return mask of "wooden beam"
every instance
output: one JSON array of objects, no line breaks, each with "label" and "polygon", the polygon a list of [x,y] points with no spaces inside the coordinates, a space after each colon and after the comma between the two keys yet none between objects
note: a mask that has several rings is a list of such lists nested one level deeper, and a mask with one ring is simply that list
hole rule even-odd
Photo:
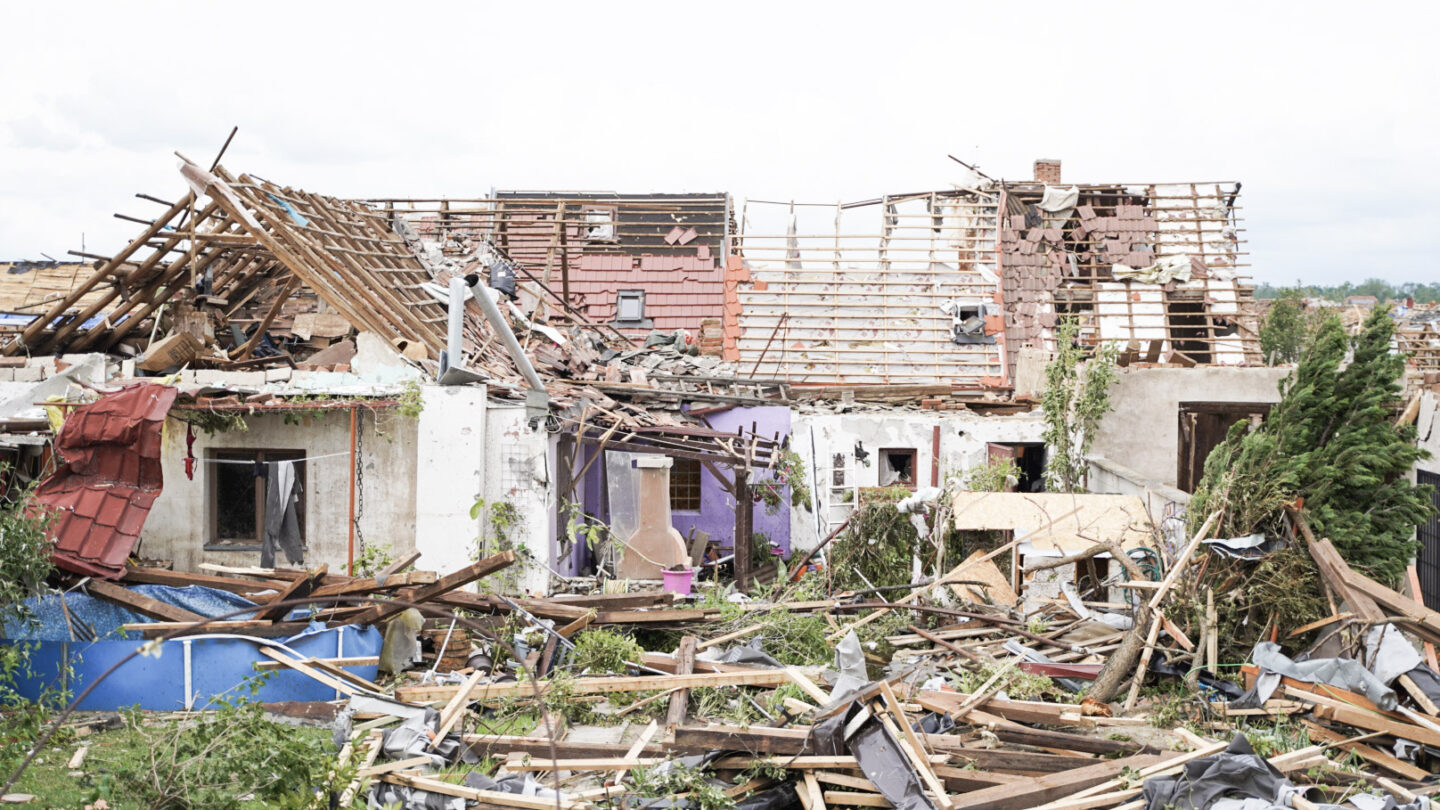
[{"label": "wooden beam", "polygon": [[167,622],[190,623],[204,621],[206,617],[143,595],[121,586],[104,580],[92,579],[85,586],[90,594],[109,602],[116,604],[157,620]]}]

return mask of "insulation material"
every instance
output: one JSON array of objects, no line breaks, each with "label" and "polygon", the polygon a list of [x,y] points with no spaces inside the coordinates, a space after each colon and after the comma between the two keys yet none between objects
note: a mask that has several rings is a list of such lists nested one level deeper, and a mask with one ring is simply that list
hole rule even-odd
[{"label": "insulation material", "polygon": [[1058,555],[1088,549],[1097,541],[1110,540],[1127,549],[1152,542],[1154,528],[1144,502],[1139,496],[1081,493],[1003,493],[959,492],[953,498],[952,509],[955,528],[962,530],[1010,530],[1026,538],[1026,544],[1037,553]]}]

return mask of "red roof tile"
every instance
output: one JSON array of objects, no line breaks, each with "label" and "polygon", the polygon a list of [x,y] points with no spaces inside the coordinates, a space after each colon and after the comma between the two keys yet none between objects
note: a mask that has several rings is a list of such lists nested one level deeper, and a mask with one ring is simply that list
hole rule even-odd
[{"label": "red roof tile", "polygon": [[59,567],[85,575],[118,578],[139,537],[144,521],[162,486],[161,456],[163,422],[178,393],[173,387],[141,383],[75,409],[62,428],[56,445],[67,463],[38,487],[35,500],[58,514],[51,530],[55,544],[52,556]]}]

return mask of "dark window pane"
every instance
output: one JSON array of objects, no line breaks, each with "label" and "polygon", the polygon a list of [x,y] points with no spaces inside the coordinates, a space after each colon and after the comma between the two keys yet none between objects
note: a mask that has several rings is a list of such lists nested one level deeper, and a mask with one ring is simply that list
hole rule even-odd
[{"label": "dark window pane", "polygon": [[697,511],[701,509],[701,463],[696,459],[675,458],[670,473],[670,501],[672,510]]},{"label": "dark window pane", "polygon": [[[216,478],[215,495],[215,513],[217,517],[216,539],[224,541],[256,541],[259,535],[256,524],[256,489],[258,481],[254,474],[254,464],[234,463],[220,463],[213,465]],[[235,460],[234,456],[222,457],[224,461]]]}]

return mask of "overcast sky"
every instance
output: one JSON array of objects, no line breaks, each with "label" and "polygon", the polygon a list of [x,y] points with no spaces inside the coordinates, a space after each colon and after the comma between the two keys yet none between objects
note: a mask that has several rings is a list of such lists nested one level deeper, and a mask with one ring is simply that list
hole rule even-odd
[{"label": "overcast sky", "polygon": [[337,196],[483,196],[491,187],[726,192],[755,198],[830,201],[946,187],[958,174],[946,154],[977,162],[987,174],[1028,180],[1034,157],[1057,157],[1069,181],[1240,180],[1254,278],[1263,282],[1440,279],[1440,57],[1433,41],[1440,14],[1435,3],[961,3],[512,3],[436,5],[416,2],[246,3],[6,3],[0,11],[7,46],[0,62],[0,260],[64,256],[67,248],[112,253],[138,230],[111,213],[153,216],[159,207],[133,197],[138,191],[172,199],[184,193],[173,149],[207,165],[233,124],[241,128],[223,163],[286,184]]}]

